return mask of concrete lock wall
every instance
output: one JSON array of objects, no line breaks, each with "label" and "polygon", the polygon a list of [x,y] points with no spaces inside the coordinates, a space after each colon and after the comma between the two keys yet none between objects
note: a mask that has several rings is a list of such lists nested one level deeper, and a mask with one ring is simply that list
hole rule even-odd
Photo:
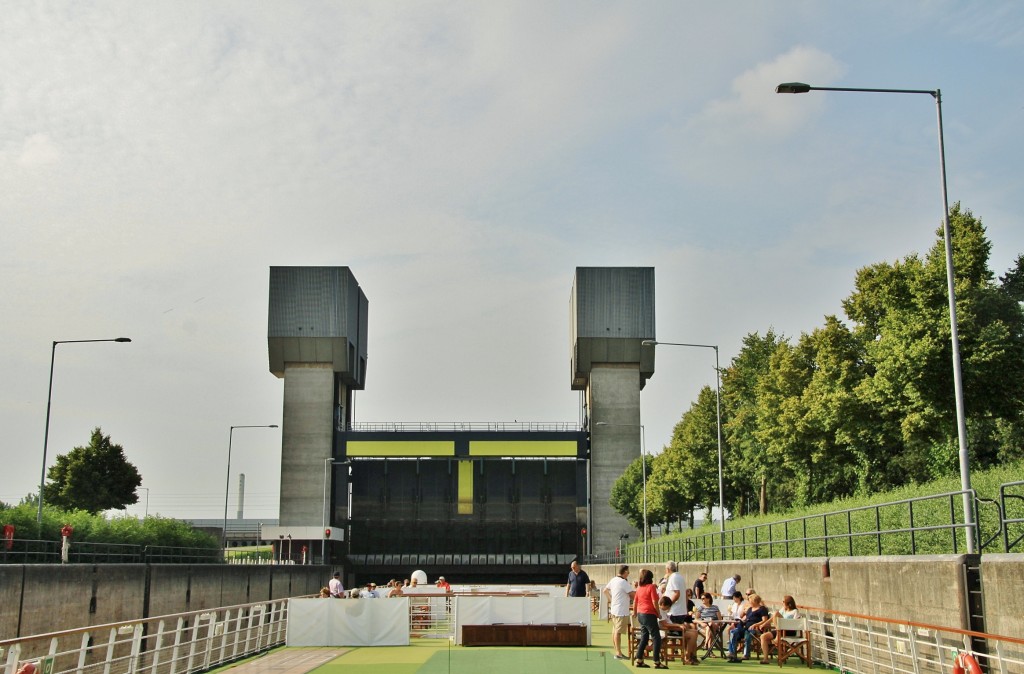
[{"label": "concrete lock wall", "polygon": [[[738,574],[743,578],[737,586],[742,592],[751,586],[771,605],[778,606],[785,594],[793,595],[798,605],[899,620],[908,620],[961,629],[969,628],[963,555],[818,558],[697,563],[680,563],[679,568],[689,587],[700,572],[708,572],[707,590],[717,595],[726,577]],[[1019,609],[1020,590],[1024,587],[1024,554],[990,554],[981,557],[981,573],[986,633],[1015,637],[1024,632],[1024,614]],[[585,568],[600,588],[615,574],[615,565],[593,565]],[[658,579],[664,574],[664,559],[645,564],[630,563],[632,581],[636,579],[640,568],[650,568]]]},{"label": "concrete lock wall", "polygon": [[[334,569],[321,566],[177,565],[0,565],[0,640],[90,626],[295,596],[313,595],[326,584]],[[147,586],[149,605],[146,611]]]}]

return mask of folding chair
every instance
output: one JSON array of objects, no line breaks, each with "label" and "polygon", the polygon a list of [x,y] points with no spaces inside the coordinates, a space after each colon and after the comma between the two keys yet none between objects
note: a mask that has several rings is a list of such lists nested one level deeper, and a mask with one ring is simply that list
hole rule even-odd
[{"label": "folding chair", "polygon": [[[629,638],[628,656],[631,662],[638,659],[637,651],[641,635],[641,627],[635,623],[635,618],[631,620],[631,628]],[[649,639],[644,652],[639,659],[644,660],[653,660],[653,639]],[[663,638],[662,645],[665,643]]]},{"label": "folding chair", "polygon": [[775,641],[778,663],[780,668],[790,655],[795,655],[805,662],[808,667],[812,667],[811,646],[811,633],[807,626],[807,618],[789,619],[778,617],[776,621],[777,635]]}]

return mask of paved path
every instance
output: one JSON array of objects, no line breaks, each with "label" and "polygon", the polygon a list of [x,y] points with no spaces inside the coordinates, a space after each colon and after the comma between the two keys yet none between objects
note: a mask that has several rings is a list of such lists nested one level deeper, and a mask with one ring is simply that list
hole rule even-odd
[{"label": "paved path", "polygon": [[340,648],[277,648],[263,656],[247,660],[231,668],[231,674],[305,674],[343,654],[350,649]]}]

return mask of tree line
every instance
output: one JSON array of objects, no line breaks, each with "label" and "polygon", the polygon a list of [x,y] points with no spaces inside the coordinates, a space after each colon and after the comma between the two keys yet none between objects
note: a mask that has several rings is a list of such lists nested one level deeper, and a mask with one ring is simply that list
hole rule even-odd
[{"label": "tree line", "polygon": [[[792,339],[773,330],[745,335],[740,352],[721,371],[721,397],[724,503],[732,515],[765,514],[929,481],[958,471],[958,447],[944,245],[940,227],[934,244],[924,258],[912,253],[900,261],[875,263],[856,271],[854,290],[841,304],[845,319],[830,314],[815,330]],[[1024,255],[998,280],[989,267],[991,245],[981,220],[957,203],[949,211],[966,417],[972,468],[985,468],[1024,458]],[[675,426],[670,443],[646,462],[648,519],[651,525],[692,525],[696,511],[710,512],[719,502],[715,389],[706,385]],[[639,528],[643,521],[641,459],[636,459],[615,484],[610,495],[610,504]]]}]

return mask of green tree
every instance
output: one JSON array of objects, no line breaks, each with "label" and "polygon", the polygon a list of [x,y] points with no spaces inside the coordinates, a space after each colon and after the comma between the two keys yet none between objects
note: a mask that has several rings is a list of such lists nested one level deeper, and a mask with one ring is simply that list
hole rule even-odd
[{"label": "green tree", "polygon": [[657,512],[664,513],[667,520],[675,521],[682,525],[683,519],[692,525],[694,509],[703,507],[708,513],[718,503],[717,460],[717,430],[716,397],[714,389],[706,385],[699,393],[696,401],[675,426],[671,442],[655,460],[653,475],[648,483],[650,501]]},{"label": "green tree", "polygon": [[[894,264],[878,264],[858,271],[854,293],[843,303],[848,317],[855,323],[854,332],[865,346],[866,376],[856,389],[862,403],[872,408],[878,423],[862,433],[861,442],[875,446],[876,460],[870,462],[869,480],[875,489],[924,480],[954,472],[957,462],[956,432],[944,244],[940,235],[924,260],[914,255]],[[1020,306],[1011,293],[1017,275],[1011,270],[1007,289],[996,286],[988,262],[991,247],[980,220],[956,204],[950,210],[964,394],[971,433],[973,458],[979,466],[992,465],[1001,456],[1000,438],[1009,438],[1004,425],[1018,423],[1024,401],[1024,326]]]},{"label": "green tree", "polygon": [[1016,260],[1013,268],[1009,270],[1004,276],[1000,277],[1000,286],[1003,292],[1018,303],[1024,302],[1024,255],[1019,255]]},{"label": "green tree", "polygon": [[136,493],[142,479],[136,467],[127,460],[122,446],[111,443],[110,436],[104,436],[99,426],[92,431],[89,446],[76,447],[67,454],[58,456],[55,463],[47,472],[48,480],[44,487],[44,502],[68,510],[82,510],[94,514],[110,509],[121,509],[138,501]]},{"label": "green tree", "polygon": [[[615,511],[624,516],[630,524],[639,530],[643,531],[644,516],[643,503],[643,482],[642,459],[637,456],[613,485],[610,494],[609,503]],[[648,458],[646,463],[648,480],[651,474],[652,461]],[[648,503],[648,521],[650,524],[650,503]]]},{"label": "green tree", "polygon": [[739,516],[757,510],[763,514],[768,511],[768,502],[781,494],[775,493],[778,482],[769,479],[769,466],[763,444],[756,438],[756,431],[762,423],[758,416],[758,388],[761,378],[769,372],[771,356],[787,340],[770,329],[763,337],[755,332],[746,335],[740,352],[722,372],[722,407],[725,500],[731,512]]},{"label": "green tree", "polygon": [[834,316],[828,316],[824,327],[802,336],[795,347],[780,346],[772,358],[770,372],[761,379],[759,403],[759,427],[755,434],[766,448],[777,481],[783,482],[775,488],[789,493],[790,499],[783,507],[818,503],[854,494],[860,482],[863,462],[858,443],[859,429],[866,425],[864,408],[853,391],[864,375],[860,344],[848,329]]}]

